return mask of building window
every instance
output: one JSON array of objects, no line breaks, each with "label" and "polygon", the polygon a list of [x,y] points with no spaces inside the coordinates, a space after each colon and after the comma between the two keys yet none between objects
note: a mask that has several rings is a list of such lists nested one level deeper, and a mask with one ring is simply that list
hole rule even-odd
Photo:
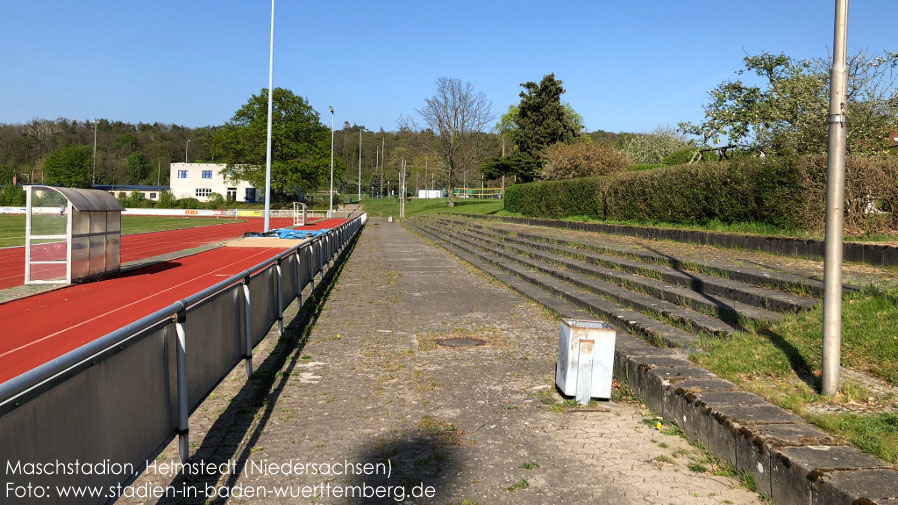
[{"label": "building window", "polygon": [[211,189],[209,188],[197,188],[195,193],[197,198],[208,197],[211,193]]},{"label": "building window", "polygon": [[150,192],[149,194],[149,198],[152,199],[156,199],[157,197],[157,193],[154,192]]},{"label": "building window", "polygon": [[226,193],[228,202],[229,201],[236,201],[237,195],[237,188],[227,188],[227,192]]},{"label": "building window", "polygon": [[178,170],[177,178],[182,179],[184,179],[188,178],[188,170]]},{"label": "building window", "polygon": [[202,178],[205,179],[212,179],[212,170],[202,170]]}]

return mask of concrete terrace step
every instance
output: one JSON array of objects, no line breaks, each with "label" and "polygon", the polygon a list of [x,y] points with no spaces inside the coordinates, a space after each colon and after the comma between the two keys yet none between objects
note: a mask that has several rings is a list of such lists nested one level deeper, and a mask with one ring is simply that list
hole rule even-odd
[{"label": "concrete terrace step", "polygon": [[[635,251],[578,243],[578,245],[587,246],[588,250],[558,244],[558,238],[490,227],[453,220],[443,220],[457,226],[474,227],[485,231],[503,235],[503,240],[523,242],[529,246],[582,259],[589,263],[637,274],[654,276],[665,282],[678,285],[699,292],[722,297],[750,305],[778,312],[790,312],[811,309],[820,302],[815,298],[758,286],[770,284],[761,281],[773,279],[781,275],[787,275],[787,279],[780,278],[775,284],[796,286],[794,279],[800,279],[808,283],[805,287],[811,286],[818,281],[788,274],[776,274],[759,270],[750,272],[749,280],[734,279],[683,270],[681,261],[668,256],[641,252],[636,256]],[[726,270],[718,269],[721,275],[735,274],[732,267]],[[639,261],[620,256],[624,254],[647,259]],[[612,255],[590,253],[598,249],[609,251]],[[664,266],[658,258],[673,266]]]},{"label": "concrete terrace step", "polygon": [[[606,318],[607,322],[621,329],[640,335],[647,340],[672,347],[694,347],[698,341],[696,335],[681,329],[666,324],[634,310],[627,309],[617,304],[604,299],[593,293],[576,287],[546,274],[530,270],[507,261],[503,261],[495,255],[471,246],[452,243],[463,259],[467,260],[472,256],[493,264],[521,279],[537,286],[564,300],[601,317]],[[438,241],[441,245],[447,242],[442,230],[420,223],[409,224],[417,230]]]},{"label": "concrete terrace step", "polygon": [[504,244],[480,237],[462,234],[444,227],[444,232],[471,245],[501,256],[532,269],[554,277],[577,287],[599,295],[623,306],[627,306],[640,312],[653,314],[686,326],[694,332],[722,336],[730,335],[737,330],[720,319],[666,301],[656,297],[631,290],[613,283],[603,281],[596,278],[573,274],[571,270],[559,269],[555,264],[538,261],[508,251],[508,247]]},{"label": "concrete terrace step", "polygon": [[[629,257],[650,263],[664,265],[679,269],[686,265],[697,265],[704,271],[713,273],[714,275],[755,285],[787,290],[797,289],[819,298],[823,293],[823,283],[819,280],[786,272],[774,271],[733,264],[709,258],[686,260],[661,253],[619,245],[613,245],[585,237],[582,232],[573,238],[556,229],[548,228],[538,233],[534,233],[529,229],[536,225],[526,225],[489,221],[496,226],[490,228],[496,230],[542,241],[559,244],[575,243],[579,246],[596,252]],[[845,286],[846,291],[857,290],[852,286]],[[521,228],[528,230],[523,232]]]},{"label": "concrete terrace step", "polygon": [[493,239],[497,235],[471,230],[475,233],[494,244],[506,247],[540,260],[549,262],[562,267],[569,271],[585,274],[626,288],[633,289],[656,298],[714,316],[735,325],[739,325],[747,321],[775,321],[782,318],[782,314],[733,300],[720,296],[684,288],[634,273],[603,267],[587,262],[561,255],[542,252],[551,249],[539,245],[533,246],[529,242],[503,237],[504,243]]}]

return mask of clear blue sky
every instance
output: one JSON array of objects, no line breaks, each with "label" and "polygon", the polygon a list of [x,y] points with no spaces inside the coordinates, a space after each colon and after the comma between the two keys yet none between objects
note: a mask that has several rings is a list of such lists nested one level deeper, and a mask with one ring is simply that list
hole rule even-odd
[{"label": "clear blue sky", "polygon": [[[412,114],[434,90],[434,80],[443,75],[469,81],[489,97],[497,114],[518,101],[519,85],[553,71],[569,91],[562,97],[584,117],[588,130],[641,131],[685,120],[700,120],[707,91],[738,69],[745,54],[782,51],[797,58],[824,57],[832,44],[834,2],[817,0],[697,1],[554,2],[536,1],[319,1],[279,0],[276,7],[274,84],[306,97],[327,122],[327,105],[335,105],[338,129],[343,121],[394,131],[399,114]],[[143,1],[0,0],[0,122],[16,123],[61,117],[83,120],[98,117],[133,122],[159,122],[198,126],[222,124],[254,93],[267,86],[270,2],[265,0],[165,0]],[[849,17],[849,49],[898,50],[895,21],[898,10],[895,0],[852,1]]]}]

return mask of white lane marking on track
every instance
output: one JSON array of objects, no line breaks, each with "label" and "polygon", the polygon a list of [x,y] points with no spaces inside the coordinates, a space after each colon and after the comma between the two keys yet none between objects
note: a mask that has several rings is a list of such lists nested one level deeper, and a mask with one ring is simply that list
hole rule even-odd
[{"label": "white lane marking on track", "polygon": [[[210,272],[195,277],[161,291],[135,301],[76,324],[63,329],[5,352],[0,353],[0,358],[16,352],[75,328],[103,317],[110,315],[123,309],[145,301],[149,299],[218,271],[219,270],[230,267],[240,261],[236,261]],[[249,256],[249,258],[264,254],[271,249],[266,249],[268,250]],[[248,258],[242,258],[241,261]]]}]

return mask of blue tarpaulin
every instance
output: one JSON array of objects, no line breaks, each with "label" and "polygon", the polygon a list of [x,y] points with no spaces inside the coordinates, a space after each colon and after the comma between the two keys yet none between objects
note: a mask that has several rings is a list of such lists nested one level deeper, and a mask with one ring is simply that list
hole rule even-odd
[{"label": "blue tarpaulin", "polygon": [[271,230],[280,238],[285,239],[304,239],[321,235],[326,233],[331,229],[305,230],[298,230],[287,228],[280,228]]}]

